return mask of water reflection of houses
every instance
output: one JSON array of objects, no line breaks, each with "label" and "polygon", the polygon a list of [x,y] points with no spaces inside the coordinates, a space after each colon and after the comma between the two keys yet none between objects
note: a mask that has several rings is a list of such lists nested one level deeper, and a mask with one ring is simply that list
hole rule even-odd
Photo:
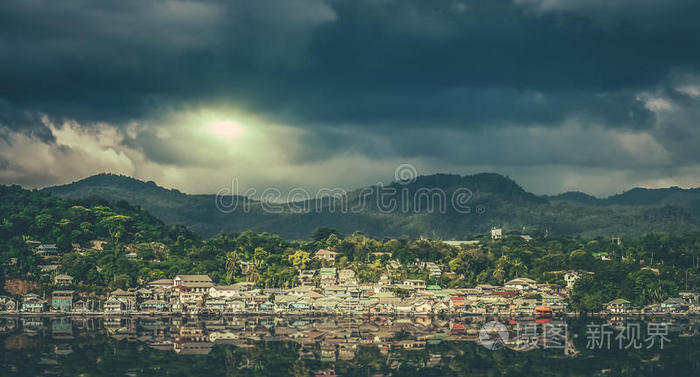
[{"label": "water reflection of houses", "polygon": [[104,324],[105,329],[106,329],[109,336],[117,340],[129,340],[136,341],[138,337],[138,332],[134,323],[135,319],[129,318],[118,318],[106,318]]},{"label": "water reflection of houses", "polygon": [[53,339],[74,339],[73,334],[73,330],[72,321],[68,318],[62,318],[51,321],[51,331]]},{"label": "water reflection of houses", "polygon": [[44,322],[42,318],[38,317],[23,317],[21,320],[24,332],[31,335],[45,332]]},{"label": "water reflection of houses", "polygon": [[173,343],[173,348],[176,353],[186,355],[205,355],[210,352],[214,344],[209,341],[208,335],[204,332],[203,324],[199,323],[200,324],[185,324],[179,328],[179,333]]},{"label": "water reflection of houses", "polygon": [[[485,317],[447,318],[425,316],[403,317],[295,317],[287,315],[279,316],[261,316],[225,316],[210,320],[196,320],[185,317],[159,316],[128,317],[110,316],[106,318],[62,317],[49,320],[38,317],[16,318],[14,322],[0,322],[4,328],[11,328],[31,336],[43,334],[52,338],[55,344],[54,351],[56,356],[71,354],[74,340],[94,331],[103,331],[108,336],[118,341],[129,341],[144,344],[155,350],[174,352],[180,355],[206,355],[218,346],[255,347],[262,342],[290,342],[298,344],[297,350],[299,358],[332,363],[353,360],[363,347],[374,347],[386,358],[388,365],[399,365],[413,360],[423,366],[435,365],[457,355],[452,355],[448,352],[434,352],[441,342],[478,342],[480,330],[484,323],[494,319]],[[552,326],[565,327],[566,322],[548,318],[536,320],[512,320],[505,323],[512,339],[505,345],[516,351],[526,351],[534,347],[541,348],[550,340],[546,336],[546,329]],[[669,327],[669,331],[684,336],[698,336],[698,326],[694,318],[686,321],[676,321]],[[529,326],[538,336],[535,345],[516,341],[518,330]],[[561,350],[562,356],[572,356],[578,353],[568,337],[568,343]],[[408,357],[415,351],[420,357]]]}]

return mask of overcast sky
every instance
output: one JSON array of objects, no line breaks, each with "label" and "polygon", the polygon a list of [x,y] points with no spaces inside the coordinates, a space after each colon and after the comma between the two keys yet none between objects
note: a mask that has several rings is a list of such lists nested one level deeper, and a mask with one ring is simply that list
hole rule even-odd
[{"label": "overcast sky", "polygon": [[633,187],[700,186],[700,2],[696,0],[232,0],[175,1],[171,0],[4,0],[0,2],[0,183],[39,187],[70,182],[102,171],[124,174],[193,193],[215,192],[236,177],[242,189],[275,186],[283,190],[297,186],[313,190],[326,186],[353,188],[391,179],[398,164],[413,163],[420,174],[496,172],[510,176],[528,190],[539,194],[578,190],[605,196]]}]

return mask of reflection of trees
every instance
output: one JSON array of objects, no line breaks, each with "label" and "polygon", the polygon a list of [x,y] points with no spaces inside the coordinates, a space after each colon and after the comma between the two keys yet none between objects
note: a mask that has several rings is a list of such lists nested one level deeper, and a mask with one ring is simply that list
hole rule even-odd
[{"label": "reflection of trees", "polygon": [[[562,350],[539,350],[519,352],[507,348],[493,352],[474,342],[460,341],[453,337],[437,342],[425,342],[421,340],[440,329],[411,326],[403,321],[400,326],[390,321],[369,325],[360,320],[344,319],[287,319],[264,317],[251,317],[216,321],[172,323],[167,319],[123,319],[109,325],[111,332],[104,332],[99,322],[95,327],[89,322],[73,322],[75,338],[69,341],[52,338],[51,321],[44,321],[44,328],[33,333],[32,342],[23,345],[11,340],[23,331],[20,325],[8,326],[7,335],[0,334],[4,363],[19,366],[19,375],[39,375],[49,370],[55,374],[97,376],[122,376],[128,373],[141,375],[176,376],[204,375],[209,376],[276,376],[283,375],[306,376],[320,370],[334,369],[339,375],[364,376],[380,374],[410,376],[518,376],[529,375],[562,377],[567,376],[594,375],[602,369],[611,369],[618,376],[697,375],[696,361],[700,355],[700,339],[670,334],[671,340],[664,349],[616,350],[593,351],[585,349],[586,320],[568,321],[569,331],[580,336],[573,340],[581,353],[577,358],[566,358]],[[173,343],[178,341],[211,346],[207,354],[178,354],[172,351]],[[320,357],[321,348],[339,352],[351,349],[350,357],[324,362]],[[374,343],[373,331],[394,334],[390,339]],[[323,333],[309,342],[298,336],[306,332]],[[55,351],[69,345],[75,352],[59,356]],[[216,342],[207,336],[214,333],[235,335],[228,338],[219,336]],[[58,363],[49,368],[47,360]],[[154,343],[172,347],[154,347]],[[264,334],[275,334],[274,340]]]}]

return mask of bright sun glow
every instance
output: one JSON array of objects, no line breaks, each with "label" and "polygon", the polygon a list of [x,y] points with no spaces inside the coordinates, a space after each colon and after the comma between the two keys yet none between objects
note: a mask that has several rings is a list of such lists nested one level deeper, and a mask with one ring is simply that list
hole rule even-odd
[{"label": "bright sun glow", "polygon": [[228,139],[233,139],[240,135],[243,131],[242,127],[239,123],[229,120],[221,120],[210,123],[210,130],[212,134],[218,137]]}]

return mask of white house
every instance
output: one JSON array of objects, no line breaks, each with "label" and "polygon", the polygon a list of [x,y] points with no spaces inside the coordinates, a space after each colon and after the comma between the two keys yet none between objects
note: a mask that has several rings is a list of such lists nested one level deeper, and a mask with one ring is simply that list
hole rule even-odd
[{"label": "white house", "polygon": [[338,253],[325,249],[320,249],[315,253],[315,257],[323,260],[327,260],[333,262],[335,262],[336,256],[337,258]]},{"label": "white house", "polygon": [[104,311],[107,313],[120,313],[126,310],[126,304],[122,301],[113,296],[111,296],[104,304]]},{"label": "white house", "polygon": [[47,255],[54,255],[58,254],[58,250],[55,244],[41,244],[41,245],[37,247],[35,253],[42,256]]},{"label": "white house", "polygon": [[72,284],[74,279],[70,276],[65,274],[59,274],[54,277],[54,285],[70,285]]},{"label": "white house", "polygon": [[402,283],[405,288],[416,289],[425,289],[426,287],[426,282],[423,280],[406,280]]},{"label": "white house", "polygon": [[216,298],[230,298],[234,297],[239,296],[242,291],[240,287],[235,285],[217,285],[209,288],[208,293],[209,297]]}]

